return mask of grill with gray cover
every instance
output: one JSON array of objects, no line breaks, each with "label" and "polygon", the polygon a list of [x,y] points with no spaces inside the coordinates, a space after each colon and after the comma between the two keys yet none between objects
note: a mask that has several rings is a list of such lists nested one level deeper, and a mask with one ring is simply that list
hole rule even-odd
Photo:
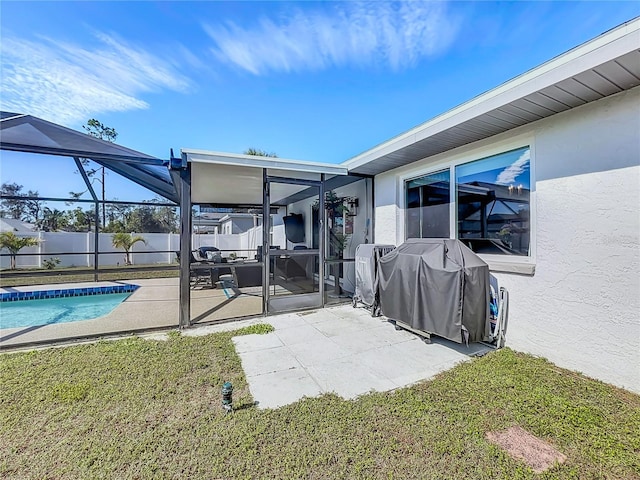
[{"label": "grill with gray cover", "polygon": [[453,239],[410,239],[379,259],[376,284],[381,313],[388,318],[406,325],[412,330],[425,333],[428,338],[431,333],[458,343],[486,341],[490,339],[489,304],[490,293],[489,266],[460,241]]},{"label": "grill with gray cover", "polygon": [[384,255],[395,249],[395,245],[365,244],[361,244],[356,247],[355,258],[355,267],[356,279],[355,292],[353,298],[353,306],[356,307],[360,303],[368,308],[372,308],[376,302],[376,293],[375,289],[377,265],[380,258]]}]

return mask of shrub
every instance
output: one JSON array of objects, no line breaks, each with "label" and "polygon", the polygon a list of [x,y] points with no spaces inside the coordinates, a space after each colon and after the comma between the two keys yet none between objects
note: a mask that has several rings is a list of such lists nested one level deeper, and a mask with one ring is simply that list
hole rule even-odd
[{"label": "shrub", "polygon": [[61,262],[60,258],[55,257],[51,257],[53,258],[46,259],[42,261],[43,264],[46,269],[51,270],[55,269],[55,267],[61,263]]}]

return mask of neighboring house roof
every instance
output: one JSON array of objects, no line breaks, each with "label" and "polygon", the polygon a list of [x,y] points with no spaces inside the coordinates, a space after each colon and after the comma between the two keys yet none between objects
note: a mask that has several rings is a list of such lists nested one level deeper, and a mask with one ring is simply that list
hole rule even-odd
[{"label": "neighboring house roof", "polygon": [[6,232],[31,233],[37,230],[34,224],[22,221],[17,219],[5,218],[0,218],[0,232]]},{"label": "neighboring house roof", "polygon": [[257,216],[261,217],[261,215],[254,214],[248,213],[230,213],[220,218],[220,223],[231,221],[238,219],[252,219]]},{"label": "neighboring house roof", "polygon": [[178,196],[170,175],[163,160],[145,154],[47,121],[30,115],[8,112],[0,112],[0,149],[5,150],[82,158],[88,158],[105,167],[174,202],[178,202]]},{"label": "neighboring house roof", "polygon": [[636,18],[581,45],[437,117],[352,158],[342,164],[352,173],[375,175],[515,128],[640,85],[640,18]]},{"label": "neighboring house roof", "polygon": [[193,219],[192,224],[194,229],[205,229],[211,227],[211,228],[216,227],[220,225],[220,219],[211,219],[198,217]]},{"label": "neighboring house roof", "polygon": [[197,218],[199,219],[213,221],[219,221],[220,219],[228,214],[227,212],[201,212]]}]

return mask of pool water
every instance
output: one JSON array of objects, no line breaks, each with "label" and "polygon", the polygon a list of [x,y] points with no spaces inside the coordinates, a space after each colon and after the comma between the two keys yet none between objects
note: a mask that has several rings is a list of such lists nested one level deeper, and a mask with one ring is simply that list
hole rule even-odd
[{"label": "pool water", "polygon": [[10,328],[39,326],[93,319],[103,316],[109,313],[129,296],[131,292],[123,293],[83,296],[28,300],[13,302],[0,302],[0,329]]}]

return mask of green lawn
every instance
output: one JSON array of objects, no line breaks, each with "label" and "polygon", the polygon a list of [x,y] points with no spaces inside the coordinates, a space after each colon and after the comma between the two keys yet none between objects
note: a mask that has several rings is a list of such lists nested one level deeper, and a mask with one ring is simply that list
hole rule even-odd
[{"label": "green lawn", "polygon": [[[393,392],[368,394],[350,402],[331,395],[305,400],[277,410],[259,410],[254,407],[231,336],[269,330],[260,326],[239,331],[200,337],[172,336],[167,342],[131,339],[0,356],[0,478],[119,478],[201,478],[205,479],[268,478],[363,478],[511,479],[530,478],[630,479],[640,477],[640,397],[559,368],[546,361],[505,349],[465,363],[431,381]],[[567,456],[567,462],[539,476],[486,441],[485,432],[517,425],[552,443]],[[227,379],[235,385],[234,404],[240,409],[226,416],[220,406],[220,387]]]}]

